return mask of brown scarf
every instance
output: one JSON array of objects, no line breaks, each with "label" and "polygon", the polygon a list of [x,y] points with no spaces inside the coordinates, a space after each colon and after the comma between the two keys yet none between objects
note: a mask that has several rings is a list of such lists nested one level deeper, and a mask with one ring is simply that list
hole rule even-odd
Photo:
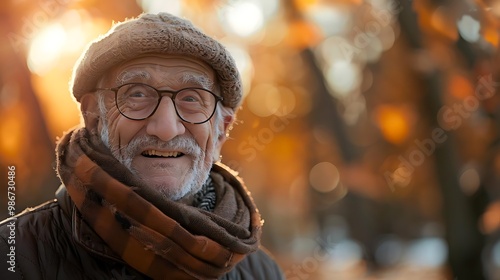
[{"label": "brown scarf", "polygon": [[214,211],[210,212],[168,200],[163,200],[155,191],[142,187],[142,183],[124,166],[118,162],[96,136],[90,135],[84,127],[66,133],[57,145],[57,171],[71,198],[85,220],[104,241],[128,264],[146,275],[155,279],[216,279],[228,272],[248,254],[258,250],[262,223],[260,215],[246,188],[237,178],[221,166],[214,165],[210,176],[216,187],[217,201]]}]

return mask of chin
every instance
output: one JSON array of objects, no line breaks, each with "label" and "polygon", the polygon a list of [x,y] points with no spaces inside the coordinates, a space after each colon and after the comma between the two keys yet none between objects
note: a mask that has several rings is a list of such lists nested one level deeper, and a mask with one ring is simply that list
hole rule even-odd
[{"label": "chin", "polygon": [[201,189],[201,183],[199,186],[192,180],[185,180],[179,184],[172,183],[168,184],[169,183],[154,181],[156,182],[150,182],[146,181],[146,186],[153,189],[161,194],[162,198],[171,200],[175,201],[179,200],[188,195],[197,192]]},{"label": "chin", "polygon": [[180,180],[176,178],[168,177],[164,178],[160,176],[154,178],[143,175],[136,169],[132,168],[133,173],[139,176],[144,183],[145,187],[151,189],[159,194],[164,199],[177,201],[196,193],[201,190],[209,175],[211,165],[205,163],[204,165],[199,163],[193,165],[182,177]]}]

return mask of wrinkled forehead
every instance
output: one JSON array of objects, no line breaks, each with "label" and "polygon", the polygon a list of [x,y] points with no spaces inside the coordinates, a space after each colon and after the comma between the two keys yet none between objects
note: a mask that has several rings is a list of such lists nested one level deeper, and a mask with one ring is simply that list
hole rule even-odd
[{"label": "wrinkled forehead", "polygon": [[166,86],[177,87],[181,86],[200,87],[212,90],[217,88],[217,82],[214,70],[205,62],[187,57],[171,56],[152,56],[150,57],[143,57],[131,60],[114,67],[108,74],[107,80],[114,86],[118,86],[127,83],[137,82],[149,84],[155,86]]}]

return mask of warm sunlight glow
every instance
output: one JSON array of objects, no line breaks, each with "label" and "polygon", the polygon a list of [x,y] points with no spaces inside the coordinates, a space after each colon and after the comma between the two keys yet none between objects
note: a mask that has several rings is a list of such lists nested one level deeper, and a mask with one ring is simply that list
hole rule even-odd
[{"label": "warm sunlight glow", "polygon": [[309,181],[312,187],[319,192],[323,193],[327,193],[334,190],[338,185],[340,181],[340,174],[336,166],[329,162],[322,162],[315,165],[311,170],[309,176]]},{"label": "warm sunlight glow", "polygon": [[227,7],[224,13],[225,20],[228,24],[228,28],[233,32],[239,36],[244,37],[250,36],[262,28],[264,24],[264,17],[263,12],[257,4],[253,1],[239,1]]},{"label": "warm sunlight glow", "polygon": [[30,71],[39,75],[45,73],[50,69],[61,54],[67,36],[66,32],[61,24],[57,23],[47,27],[35,37],[30,48],[28,56],[28,64]]},{"label": "warm sunlight glow", "polygon": [[320,5],[314,5],[309,8],[306,13],[306,16],[319,26],[323,32],[325,36],[337,35],[345,32],[348,27],[350,27],[352,14],[345,8],[328,4],[329,5],[324,4]]},{"label": "warm sunlight glow", "polygon": [[78,107],[69,91],[68,84],[71,78],[71,73],[75,63],[89,41],[106,32],[112,23],[108,20],[99,18],[94,18],[84,10],[68,10],[50,24],[40,30],[35,36],[31,44],[27,62],[32,73],[31,82],[47,122],[50,135],[54,138],[60,136],[62,132],[78,124],[80,120]]},{"label": "warm sunlight glow", "polygon": [[[21,141],[23,132],[22,121],[18,118],[11,118],[6,120],[0,128],[0,135],[3,135],[0,138],[0,153],[8,158],[14,158],[19,155],[22,144]],[[16,112],[19,114],[18,117],[23,115],[21,112]]]},{"label": "warm sunlight glow", "polygon": [[468,78],[467,78],[460,74],[454,74],[449,80],[447,86],[448,92],[454,96],[455,97],[460,99],[464,99],[469,96],[472,95],[474,90],[471,83]]},{"label": "warm sunlight glow", "polygon": [[408,137],[410,132],[409,122],[409,118],[404,108],[393,106],[388,105],[384,105],[379,107],[376,111],[376,119],[380,128],[381,132],[386,140],[394,144],[400,144],[404,142]]},{"label": "warm sunlight glow", "polygon": [[359,87],[361,83],[361,69],[358,65],[347,60],[342,60],[333,63],[327,71],[326,77],[329,84],[335,95],[345,95],[353,91]]},{"label": "warm sunlight glow", "polygon": [[151,13],[167,12],[171,13],[175,15],[180,15],[181,11],[182,11],[181,2],[178,0],[139,0],[138,2],[144,11],[144,12]]},{"label": "warm sunlight glow", "polygon": [[246,96],[250,90],[254,72],[254,67],[253,62],[250,56],[247,51],[243,48],[237,45],[227,42],[223,42],[226,47],[233,57],[235,61],[241,77],[243,84],[243,96]]},{"label": "warm sunlight glow", "polygon": [[247,105],[250,111],[256,115],[262,117],[266,117],[271,115],[277,112],[280,107],[281,101],[280,93],[277,87],[273,84],[259,84],[254,87],[249,95],[246,100]]},{"label": "warm sunlight glow", "polygon": [[317,4],[318,2],[318,0],[293,0],[294,4],[297,8],[297,9],[301,10],[305,10]]}]

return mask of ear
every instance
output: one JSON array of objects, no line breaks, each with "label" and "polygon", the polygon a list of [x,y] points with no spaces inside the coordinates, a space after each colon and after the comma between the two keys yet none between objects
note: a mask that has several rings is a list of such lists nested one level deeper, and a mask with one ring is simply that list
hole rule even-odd
[{"label": "ear", "polygon": [[228,134],[229,134],[229,131],[232,127],[233,123],[235,119],[235,117],[233,113],[223,116],[223,135],[225,139]]},{"label": "ear", "polygon": [[221,146],[227,139],[227,137],[231,128],[235,118],[233,114],[228,114],[223,116],[223,122],[220,124],[218,124],[222,127],[220,129],[221,133],[222,134],[218,135],[218,138],[221,143]]},{"label": "ear", "polygon": [[228,133],[234,121],[234,115],[232,114],[223,114],[223,121],[218,124],[216,124],[220,126],[219,132],[220,130],[220,134],[215,137],[217,137],[217,141],[215,147],[214,159],[214,163],[220,160],[220,153],[223,145],[227,139],[228,135]]},{"label": "ear", "polygon": [[99,124],[99,120],[100,116],[96,95],[93,93],[88,93],[83,95],[80,101],[81,106],[80,107],[82,114],[85,126],[89,132],[93,133],[97,133]]}]

